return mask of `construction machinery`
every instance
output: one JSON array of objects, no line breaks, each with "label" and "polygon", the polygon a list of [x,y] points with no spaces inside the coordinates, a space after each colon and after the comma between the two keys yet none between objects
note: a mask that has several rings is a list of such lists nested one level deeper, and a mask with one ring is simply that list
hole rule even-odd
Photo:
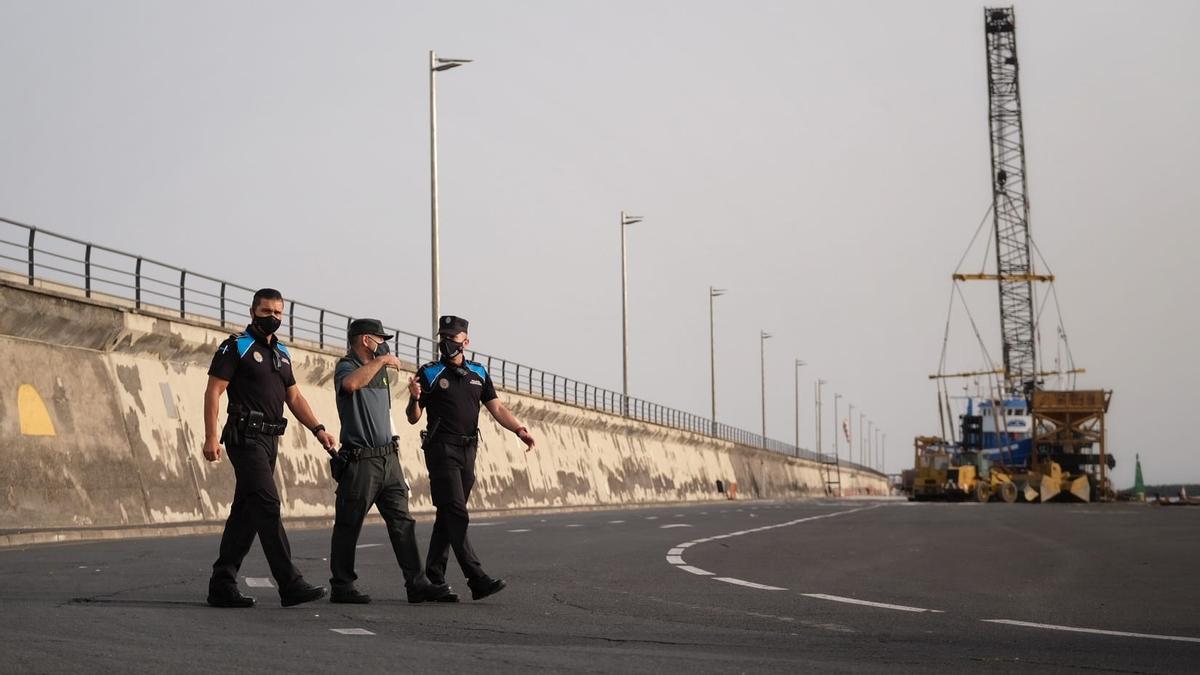
[{"label": "construction machinery", "polygon": [[[1091,500],[1112,498],[1113,494],[1106,472],[1115,465],[1105,446],[1105,418],[1113,392],[1101,390],[1051,390],[1044,388],[1044,376],[1075,374],[1083,370],[1071,368],[1045,372],[1038,369],[1039,326],[1034,284],[1049,283],[1053,294],[1054,275],[1035,270],[1029,224],[1029,207],[1014,9],[1010,8],[985,8],[984,17],[988,79],[993,233],[995,272],[964,273],[959,269],[951,276],[961,299],[960,282],[977,281],[997,282],[1003,368],[990,363],[987,370],[962,373],[945,373],[945,345],[939,373],[930,377],[939,381],[938,403],[945,437],[947,416],[953,416],[946,379],[984,376],[994,379],[993,394],[968,401],[966,414],[960,416],[959,437],[951,420],[949,444],[940,437],[916,438],[912,487],[914,499],[936,498],[1044,502],[1059,499]],[[1065,330],[1059,326],[1059,338],[1065,343]]]}]

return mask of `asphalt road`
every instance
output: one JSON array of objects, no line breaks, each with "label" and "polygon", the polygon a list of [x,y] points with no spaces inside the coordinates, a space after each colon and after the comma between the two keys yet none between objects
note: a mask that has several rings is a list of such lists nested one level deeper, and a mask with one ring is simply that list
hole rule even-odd
[{"label": "asphalt road", "polygon": [[[382,526],[367,526],[359,543],[360,588],[376,597],[370,606],[333,605],[325,601],[283,609],[273,588],[242,586],[260,602],[249,610],[220,610],[204,605],[207,573],[217,549],[217,535],[0,550],[0,671],[9,672],[357,672],[529,672],[966,672],[1200,672],[1200,509],[1115,505],[916,504],[849,500],[799,503],[730,502],[627,510],[478,519],[470,532],[488,572],[508,579],[508,590],[474,603],[452,562],[451,583],[466,596],[463,603],[409,605]],[[310,581],[326,583],[329,531],[303,530],[290,533],[298,563]],[[241,571],[255,583],[270,575],[257,545]],[[430,523],[418,523],[423,551]]]}]

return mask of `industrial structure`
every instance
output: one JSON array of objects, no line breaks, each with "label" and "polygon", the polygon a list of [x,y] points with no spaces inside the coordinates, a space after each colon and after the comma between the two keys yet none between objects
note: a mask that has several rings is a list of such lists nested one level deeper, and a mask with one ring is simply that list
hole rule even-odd
[{"label": "industrial structure", "polygon": [[[914,498],[961,498],[1040,501],[1069,498],[1085,501],[1112,498],[1107,471],[1114,463],[1105,446],[1105,418],[1112,392],[1044,389],[1044,376],[1079,373],[1080,369],[1039,370],[1035,282],[1053,284],[1055,276],[1035,271],[1031,236],[1015,19],[1013,8],[986,8],[984,14],[988,81],[992,195],[991,209],[996,272],[954,273],[952,281],[996,281],[998,289],[1003,368],[990,363],[987,370],[962,373],[944,373],[946,356],[943,349],[942,370],[930,378],[939,381],[938,403],[943,429],[942,437],[918,437],[914,443],[914,471],[905,483]],[[983,376],[995,378],[994,390],[985,398],[969,399],[956,436],[946,379]],[[1059,326],[1059,336],[1065,340],[1065,331]],[[950,441],[944,439],[949,425]]]}]

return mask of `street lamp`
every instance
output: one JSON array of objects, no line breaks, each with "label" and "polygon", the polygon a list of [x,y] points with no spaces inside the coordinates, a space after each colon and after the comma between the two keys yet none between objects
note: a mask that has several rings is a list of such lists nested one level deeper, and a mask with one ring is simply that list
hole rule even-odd
[{"label": "street lamp", "polygon": [[874,454],[875,445],[873,441],[874,428],[874,422],[868,419],[868,431],[867,438],[870,442],[868,446],[868,453],[866,463],[869,465]]},{"label": "street lamp", "polygon": [[716,393],[715,362],[715,335],[714,312],[714,299],[726,293],[726,289],[720,289],[710,286],[709,290],[710,328],[710,366],[711,388],[711,406],[712,436],[717,436]]},{"label": "street lamp", "polygon": [[623,382],[622,403],[624,414],[628,417],[628,362],[629,358],[628,339],[628,304],[627,279],[626,230],[628,226],[642,221],[642,217],[627,215],[625,211],[620,211],[621,246],[622,303]]},{"label": "street lamp", "polygon": [[800,359],[796,359],[794,371],[795,375],[795,439],[796,457],[799,457],[800,449],[800,420],[799,389],[799,369],[808,364]]},{"label": "street lamp", "polygon": [[438,187],[437,150],[436,78],[436,74],[471,62],[471,59],[449,59],[439,58],[432,49],[429,53],[430,139],[431,188],[431,303],[433,334],[433,358],[438,358],[436,338],[438,331],[438,321],[440,314],[440,273]]},{"label": "street lamp", "polygon": [[859,425],[860,451],[859,462],[865,465],[866,457],[867,440],[863,434],[865,423],[865,414],[860,410]]},{"label": "street lamp", "polygon": [[834,432],[835,448],[834,446],[835,454],[835,462],[839,457],[839,429],[838,406],[838,402],[842,396],[841,394],[835,393],[834,404],[835,404],[834,413]]},{"label": "street lamp", "polygon": [[818,453],[819,460],[823,461],[822,416],[822,410],[823,406],[822,397],[822,386],[827,382],[822,379],[818,379],[815,384],[816,395],[814,400],[815,416],[815,427],[814,431],[815,435],[816,449]]},{"label": "street lamp", "polygon": [[878,427],[875,430],[875,445],[877,456],[878,458],[879,448],[879,438],[881,431]]},{"label": "street lamp", "polygon": [[765,449],[767,436],[766,429],[765,396],[765,341],[773,336],[760,329],[760,364],[761,386],[762,424],[762,445]]},{"label": "street lamp", "polygon": [[886,459],[886,440],[887,436],[885,432],[882,436],[882,439],[880,447],[880,470],[882,473],[886,473],[885,461]]}]

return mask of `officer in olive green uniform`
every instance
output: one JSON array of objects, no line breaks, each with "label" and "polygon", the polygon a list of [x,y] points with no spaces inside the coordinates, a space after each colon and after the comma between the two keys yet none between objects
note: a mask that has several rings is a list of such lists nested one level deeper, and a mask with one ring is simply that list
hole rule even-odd
[{"label": "officer in olive green uniform", "polygon": [[389,368],[395,371],[400,365],[398,358],[389,353],[387,341],[392,338],[376,319],[357,319],[350,324],[350,351],[337,362],[334,375],[337,408],[340,420],[340,449],[333,463],[339,467],[335,523],[331,544],[331,602],[366,604],[371,598],[355,588],[356,574],[354,570],[356,546],[366,513],[373,503],[385,522],[395,555],[404,576],[408,601],[413,603],[441,600],[449,594],[449,586],[431,584],[423,573],[415,533],[414,521],[408,510],[409,489],[398,460],[398,443],[391,426]]}]

